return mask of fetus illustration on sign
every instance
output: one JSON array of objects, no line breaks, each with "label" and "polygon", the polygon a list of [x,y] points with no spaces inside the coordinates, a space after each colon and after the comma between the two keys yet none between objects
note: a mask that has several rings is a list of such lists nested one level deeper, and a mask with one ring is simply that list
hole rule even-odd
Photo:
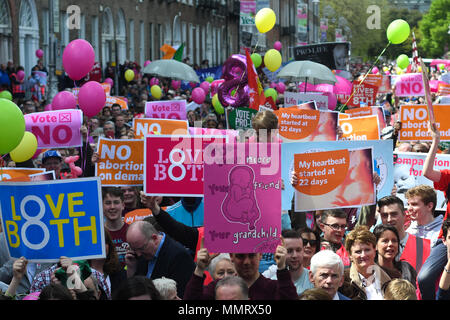
[{"label": "fetus illustration on sign", "polygon": [[248,166],[243,165],[241,166],[237,166],[230,170],[228,178],[229,187],[226,195],[222,203],[221,210],[223,215],[229,222],[247,224],[249,230],[254,230],[256,221],[260,220],[260,210],[257,204],[254,188],[255,176],[253,169]]}]

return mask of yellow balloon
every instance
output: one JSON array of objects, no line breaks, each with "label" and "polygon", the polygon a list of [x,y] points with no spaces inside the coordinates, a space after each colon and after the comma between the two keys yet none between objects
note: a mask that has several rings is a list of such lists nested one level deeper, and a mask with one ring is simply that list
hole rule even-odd
[{"label": "yellow balloon", "polygon": [[274,26],[276,22],[276,15],[274,11],[272,9],[268,8],[264,8],[260,10],[256,13],[255,20],[255,24],[260,33],[265,33],[271,30]]},{"label": "yellow balloon", "polygon": [[272,72],[276,71],[280,67],[282,62],[282,58],[280,53],[278,50],[274,49],[269,49],[264,56],[264,63],[267,68]]},{"label": "yellow balloon", "polygon": [[26,131],[25,131],[22,139],[18,146],[13,150],[10,152],[10,156],[13,161],[16,162],[23,162],[29,160],[36,152],[38,144],[37,140],[34,134],[30,132]]},{"label": "yellow balloon", "polygon": [[151,93],[152,97],[154,97],[156,99],[160,99],[162,95],[162,91],[160,87],[157,85],[153,85],[151,88]]},{"label": "yellow balloon", "polygon": [[125,79],[129,82],[133,80],[135,76],[134,71],[130,69],[129,69],[125,71]]}]

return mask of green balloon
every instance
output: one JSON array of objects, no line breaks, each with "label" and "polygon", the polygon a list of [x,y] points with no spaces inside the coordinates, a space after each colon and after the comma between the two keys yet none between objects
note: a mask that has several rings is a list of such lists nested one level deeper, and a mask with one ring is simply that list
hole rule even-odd
[{"label": "green balloon", "polygon": [[264,92],[265,97],[270,97],[268,96],[272,97],[273,100],[276,104],[278,94],[276,90],[273,88],[267,88]]},{"label": "green balloon", "polygon": [[410,27],[408,23],[404,20],[400,19],[397,19],[390,23],[390,24],[387,29],[387,38],[390,42],[394,44],[398,44],[402,43],[409,37],[410,31]]},{"label": "green balloon", "polygon": [[404,54],[401,54],[397,59],[397,66],[402,69],[406,69],[409,65],[410,64],[408,56]]},{"label": "green balloon", "polygon": [[9,91],[5,90],[3,91],[1,91],[0,94],[0,98],[6,99],[12,101],[12,95]]},{"label": "green balloon", "polygon": [[25,131],[25,122],[23,114],[19,107],[11,101],[6,99],[0,98],[0,154],[6,154],[15,149],[20,143],[24,135]]},{"label": "green balloon", "polygon": [[214,78],[210,76],[209,76],[204,80],[210,83],[212,83],[214,80]]},{"label": "green balloon", "polygon": [[252,60],[255,67],[256,68],[257,68],[261,65],[262,61],[262,56],[257,53],[253,53],[251,56],[251,60]]},{"label": "green balloon", "polygon": [[220,101],[217,94],[215,94],[212,99],[212,104],[215,110],[218,114],[222,114],[224,113],[224,109],[220,102]]}]

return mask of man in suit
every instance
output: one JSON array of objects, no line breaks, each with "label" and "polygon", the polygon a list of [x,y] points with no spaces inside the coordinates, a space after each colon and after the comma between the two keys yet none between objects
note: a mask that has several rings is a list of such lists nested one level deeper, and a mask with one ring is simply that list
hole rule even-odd
[{"label": "man in suit", "polygon": [[349,298],[337,291],[344,284],[344,265],[339,255],[330,250],[322,250],[315,254],[311,259],[309,278],[316,288],[321,288],[327,291],[334,300],[350,300]]},{"label": "man in suit", "polygon": [[193,273],[195,268],[195,264],[193,259],[187,249],[164,233],[159,233],[152,224],[146,221],[136,221],[129,226],[127,233],[127,241],[130,247],[126,255],[127,272],[128,278],[137,275],[142,275],[152,279],[164,277],[175,280],[177,284],[177,293],[181,298],[184,294],[184,290],[186,285]]}]

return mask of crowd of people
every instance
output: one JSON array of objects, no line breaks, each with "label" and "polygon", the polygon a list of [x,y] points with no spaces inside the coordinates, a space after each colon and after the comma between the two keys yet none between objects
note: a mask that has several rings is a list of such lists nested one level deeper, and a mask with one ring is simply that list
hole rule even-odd
[{"label": "crowd of people", "polygon": [[[423,97],[398,98],[393,92],[378,95],[378,105],[383,105],[387,126],[382,132],[380,139],[393,139],[395,151],[428,153],[423,174],[434,183],[434,187],[422,185],[412,187],[406,193],[408,207],[397,197],[395,187],[390,195],[379,199],[375,206],[314,211],[314,223],[308,225],[304,212],[297,212],[293,209],[284,217],[280,243],[274,253],[210,253],[203,245],[203,198],[146,196],[140,187],[102,187],[106,258],[76,261],[64,256],[56,263],[30,263],[26,258],[10,259],[4,237],[0,236],[0,279],[3,299],[58,300],[126,300],[130,299],[151,300],[279,300],[415,300],[450,299],[450,234],[448,230],[450,223],[445,212],[437,211],[436,189],[448,193],[450,170],[437,171],[433,166],[436,153],[449,153],[448,147],[440,142],[439,130],[430,124],[429,130],[433,142],[398,143],[397,138],[402,122],[392,120],[402,104],[424,103]],[[64,161],[66,156],[81,155],[77,164],[84,169],[82,177],[95,176],[96,148],[98,138],[129,139],[135,137],[131,125],[133,118],[144,117],[145,102],[155,100],[150,94],[150,75],[142,74],[139,66],[127,66],[135,68],[136,79],[128,83],[123,78],[125,66],[120,66],[119,94],[128,99],[128,110],[123,110],[119,104],[106,107],[96,116],[85,119],[82,129],[84,146],[77,148],[64,148],[45,151],[36,158],[22,163],[15,163],[7,155],[2,158],[4,167],[39,167],[54,171],[57,179],[71,179],[70,169]],[[11,90],[14,101],[25,114],[44,111],[46,88],[30,96],[24,88],[17,89],[17,72],[24,68],[1,64],[0,85],[3,90]],[[226,128],[226,119],[214,109],[209,97],[201,106],[186,113],[190,127],[199,121],[207,128]],[[191,90],[172,89],[170,79],[159,78],[163,94],[161,100],[184,99],[191,102]],[[142,208],[151,209],[151,217],[129,224],[124,221],[125,213]],[[350,71],[355,80],[368,71],[371,65],[353,64]],[[253,128],[261,128],[262,118],[273,116],[269,110],[257,114],[253,120]],[[271,84],[262,71],[258,69],[263,88]],[[441,70],[430,70],[430,77],[437,79],[441,76]],[[103,74],[103,79],[114,75],[109,65]],[[297,83],[287,84],[287,90],[298,90]],[[279,94],[276,103],[280,108],[283,104],[283,94]],[[43,71],[42,61],[35,68]],[[291,183],[296,184],[294,175]]]}]

